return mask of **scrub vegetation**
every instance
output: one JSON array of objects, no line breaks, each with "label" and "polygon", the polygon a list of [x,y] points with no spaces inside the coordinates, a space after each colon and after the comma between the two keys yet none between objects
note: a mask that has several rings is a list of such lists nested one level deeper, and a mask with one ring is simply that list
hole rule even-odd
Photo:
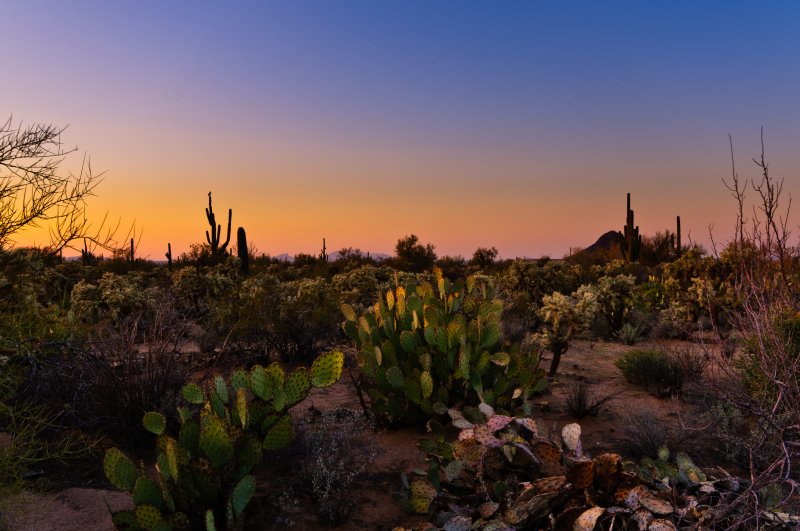
[{"label": "scrub vegetation", "polygon": [[[682,242],[679,226],[653,236],[640,235],[629,194],[623,224],[599,245],[562,259],[500,260],[496,248],[479,247],[470,259],[436,255],[435,246],[411,234],[397,241],[395,256],[379,260],[350,247],[329,256],[324,239],[320,253],[283,261],[255,253],[242,226],[231,243],[233,207],[220,224],[207,195],[204,242],[175,258],[169,243],[164,264],[136,258],[135,238],[122,245],[90,228],[83,208],[97,181],[91,173],[61,177],[61,129],[38,125],[14,128],[9,120],[0,130],[0,487],[5,499],[22,490],[51,489],[74,469],[131,495],[130,509],[113,511],[113,523],[120,529],[277,529],[299,526],[297,504],[312,526],[345,525],[359,516],[364,490],[389,492],[408,515],[393,521],[359,519],[356,527],[426,529],[794,528],[800,524],[800,292],[800,257],[789,233],[781,181],[771,177],[764,155],[756,159],[760,175],[745,181],[735,171],[726,183],[738,212],[735,238],[712,254]],[[371,471],[383,458],[376,441],[412,435],[419,460],[382,476]],[[54,220],[53,245],[36,249],[15,247],[13,236],[26,226]],[[325,407],[331,393],[349,393],[361,409]],[[639,399],[658,406],[614,415],[612,405]],[[600,424],[620,437],[599,441],[591,433]],[[599,364],[606,344],[616,353],[604,373]],[[82,251],[79,261],[61,258],[67,246]],[[675,405],[681,415],[663,414]]]}]

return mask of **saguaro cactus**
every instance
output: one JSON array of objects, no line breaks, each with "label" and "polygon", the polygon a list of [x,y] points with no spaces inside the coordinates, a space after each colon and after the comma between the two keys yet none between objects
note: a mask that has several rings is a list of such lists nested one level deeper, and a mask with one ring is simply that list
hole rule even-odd
[{"label": "saguaro cactus", "polygon": [[249,272],[249,258],[247,241],[245,229],[243,227],[239,227],[237,231],[237,251],[241,266],[241,271],[242,275],[247,275]]},{"label": "saguaro cactus", "polygon": [[209,245],[210,245],[212,258],[224,257],[228,245],[230,240],[231,231],[232,209],[229,209],[228,216],[227,234],[225,242],[220,245],[221,225],[217,224],[214,212],[212,206],[212,200],[211,191],[208,194],[208,206],[205,210],[206,215],[211,231],[206,231],[206,238]]},{"label": "saguaro cactus", "polygon": [[168,242],[168,249],[166,253],[165,254],[166,259],[167,257],[168,269],[170,271],[172,271],[172,258],[171,243]]},{"label": "saguaro cactus", "polygon": [[623,232],[619,233],[621,249],[623,256],[627,262],[632,262],[638,260],[641,243],[641,238],[638,226],[634,226],[634,212],[630,207],[630,192],[627,195],[627,202],[626,223],[623,228]]},{"label": "saguaro cactus", "polygon": [[319,257],[321,261],[327,263],[328,261],[328,256],[326,252],[326,240],[327,239],[323,238],[323,243],[320,255]]},{"label": "saguaro cactus", "polygon": [[681,231],[681,223],[680,216],[676,216],[676,242],[675,253],[677,258],[681,257],[682,252]]}]

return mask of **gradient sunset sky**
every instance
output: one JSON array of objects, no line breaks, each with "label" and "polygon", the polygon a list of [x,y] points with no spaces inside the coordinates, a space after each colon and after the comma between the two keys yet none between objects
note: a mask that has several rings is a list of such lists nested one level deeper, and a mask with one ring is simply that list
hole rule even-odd
[{"label": "gradient sunset sky", "polygon": [[[728,133],[732,134],[738,169],[742,178],[759,175],[750,158],[760,153],[759,132],[763,125],[772,176],[786,178],[786,192],[800,190],[800,2],[674,1],[587,2],[301,1],[271,2],[31,1],[4,3],[0,36],[4,52],[0,88],[0,119],[69,125],[64,140],[90,155],[94,170],[107,172],[90,209],[97,221],[105,213],[144,230],[138,254],[161,260],[169,241],[176,255],[204,238],[207,193],[212,190],[218,218],[233,207],[233,232],[242,225],[260,252],[318,253],[324,236],[331,251],[348,246],[390,254],[397,239],[413,232],[441,254],[470,256],[477,246],[496,246],[502,256],[563,256],[573,246],[588,246],[602,233],[625,224],[625,194],[630,191],[638,225],[645,234],[674,227],[676,214],[682,217],[684,235],[708,247],[709,224],[720,241],[731,236],[736,208],[720,181],[731,174]],[[43,242],[41,234],[28,233],[18,243]],[[77,168],[81,156],[71,158],[65,168]]]}]

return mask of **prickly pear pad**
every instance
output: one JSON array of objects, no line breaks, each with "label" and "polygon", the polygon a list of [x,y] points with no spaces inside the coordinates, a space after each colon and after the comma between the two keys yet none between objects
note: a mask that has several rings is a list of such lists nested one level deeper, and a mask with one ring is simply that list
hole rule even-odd
[{"label": "prickly pear pad", "polygon": [[303,367],[299,367],[290,373],[286,379],[284,386],[284,391],[286,406],[289,407],[302,401],[308,394],[311,384],[311,380],[307,369]]},{"label": "prickly pear pad", "polygon": [[292,427],[291,417],[289,415],[285,415],[270,428],[265,437],[263,443],[263,448],[266,450],[276,450],[284,448],[290,443],[294,435]]},{"label": "prickly pear pad", "polygon": [[182,395],[185,400],[190,403],[198,405],[203,403],[205,399],[203,392],[199,385],[194,383],[190,383],[183,387],[182,391]]},{"label": "prickly pear pad", "polygon": [[199,448],[209,459],[214,468],[218,468],[230,460],[233,455],[233,446],[221,420],[212,416],[207,426],[201,431],[199,443]]},{"label": "prickly pear pad", "polygon": [[135,505],[148,504],[160,509],[162,503],[161,490],[158,484],[152,480],[144,476],[137,477],[137,479],[133,489],[133,501]]},{"label": "prickly pear pad", "polygon": [[163,414],[156,412],[147,412],[143,418],[143,425],[149,432],[159,436],[163,433],[166,426],[166,419]]},{"label": "prickly pear pad", "polygon": [[340,351],[336,350],[320,355],[313,363],[311,369],[311,384],[316,388],[328,387],[338,381],[341,376],[344,360],[344,354]]},{"label": "prickly pear pad", "polygon": [[114,486],[121,489],[130,490],[133,488],[138,475],[137,469],[133,462],[129,459],[119,450],[115,448],[110,448],[105,455],[103,465],[104,471],[106,476]]},{"label": "prickly pear pad", "polygon": [[242,513],[255,492],[255,478],[251,475],[247,475],[241,479],[234,489],[231,498],[234,515],[238,518]]}]

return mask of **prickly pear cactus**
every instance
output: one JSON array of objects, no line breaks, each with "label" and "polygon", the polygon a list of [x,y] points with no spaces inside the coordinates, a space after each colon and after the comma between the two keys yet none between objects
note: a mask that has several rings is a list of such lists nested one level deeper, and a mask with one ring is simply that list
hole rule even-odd
[{"label": "prickly pear cactus", "polygon": [[236,369],[228,380],[219,374],[204,386],[190,383],[181,390],[185,404],[177,409],[181,425],[177,437],[168,433],[166,416],[158,412],[147,412],[142,420],[146,429],[157,436],[157,481],[146,476],[143,465],[138,467],[115,447],[107,451],[103,464],[105,474],[113,485],[132,493],[135,510],[114,513],[113,520],[119,529],[177,529],[229,527],[242,517],[255,492],[255,478],[249,473],[261,462],[263,452],[289,446],[293,437],[291,417],[287,412],[288,408],[304,400],[312,387],[326,387],[340,379],[344,358],[339,350],[320,355],[310,369],[300,367],[288,374],[276,363],[267,367],[255,366],[248,373],[242,369]]},{"label": "prickly pear cactus", "polygon": [[405,423],[423,423],[457,403],[477,404],[485,401],[507,412],[517,411],[533,393],[545,390],[547,384],[536,353],[524,350],[518,345],[503,345],[500,340],[500,319],[502,304],[495,296],[492,280],[485,276],[474,276],[454,282],[444,278],[440,270],[435,268],[435,286],[427,282],[399,285],[389,290],[361,316],[348,304],[342,306],[344,333],[355,343],[362,378],[361,385],[371,400],[371,407],[378,416],[393,422]]}]

